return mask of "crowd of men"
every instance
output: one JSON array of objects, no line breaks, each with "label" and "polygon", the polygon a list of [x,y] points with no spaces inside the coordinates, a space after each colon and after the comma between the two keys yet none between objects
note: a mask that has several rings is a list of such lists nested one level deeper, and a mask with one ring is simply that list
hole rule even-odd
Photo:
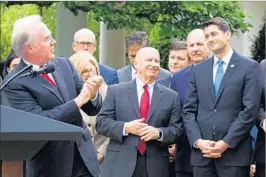
[{"label": "crowd of men", "polygon": [[[127,56],[130,64],[118,70],[102,64],[98,64],[93,56],[97,47],[95,34],[91,30],[84,28],[79,30],[74,34],[72,46],[74,53],[72,61],[65,57],[54,57],[54,48],[56,43],[47,27],[39,15],[20,18],[14,23],[11,42],[12,52],[5,63],[3,78],[3,83],[27,66],[31,64],[35,70],[52,63],[55,67],[55,72],[30,78],[30,76],[16,78],[5,87],[3,92],[11,107],[84,128],[83,136],[74,141],[49,141],[31,160],[24,162],[25,177],[247,177],[252,176],[265,177],[265,133],[266,129],[265,110],[265,76],[266,64],[265,60],[260,64],[254,60],[239,54],[230,46],[231,34],[230,27],[227,21],[219,17],[212,18],[202,24],[202,29],[194,29],[187,36],[186,41],[174,39],[169,48],[168,70],[160,68],[160,51],[150,46],[147,34],[142,31],[132,32],[126,39]],[[4,162],[3,161],[3,173],[8,174],[22,175],[22,162]],[[91,57],[95,66],[88,67],[80,65],[81,71],[77,69],[77,63],[82,61],[77,56]],[[255,125],[258,131],[254,148],[252,142],[251,130]],[[84,115],[93,116],[97,115],[94,123],[86,123]],[[107,91],[99,91],[103,84],[108,87]],[[102,136],[96,138],[95,131]]]}]

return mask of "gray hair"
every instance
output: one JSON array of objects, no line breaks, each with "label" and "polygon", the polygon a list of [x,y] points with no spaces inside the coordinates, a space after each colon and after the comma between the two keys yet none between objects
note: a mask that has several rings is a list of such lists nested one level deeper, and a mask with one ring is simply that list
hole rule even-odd
[{"label": "gray hair", "polygon": [[44,25],[42,21],[42,20],[41,16],[37,15],[31,15],[33,16],[29,16],[18,19],[13,25],[13,28],[11,40],[11,46],[14,51],[18,57],[24,57],[24,51],[23,51],[25,43],[26,44],[28,44],[33,41],[32,29],[36,24],[40,24]]}]

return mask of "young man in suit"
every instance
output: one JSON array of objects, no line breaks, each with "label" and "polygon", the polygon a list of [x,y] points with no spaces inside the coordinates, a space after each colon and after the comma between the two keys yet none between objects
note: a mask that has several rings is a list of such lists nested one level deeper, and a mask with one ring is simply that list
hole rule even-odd
[{"label": "young man in suit", "polygon": [[183,69],[189,65],[190,65],[190,61],[187,50],[187,45],[185,41],[181,41],[176,39],[173,39],[169,48],[168,64],[168,68],[171,74],[170,76],[164,79],[160,80],[159,79],[159,83],[167,87],[170,87],[171,79],[174,73],[175,73]]},{"label": "young man in suit", "polygon": [[[171,81],[171,89],[172,89],[179,93],[180,98],[181,102],[181,105],[183,105],[185,98],[186,100],[188,89],[188,81],[190,74],[191,69],[195,66],[194,65],[199,63],[207,59],[210,54],[210,51],[205,40],[204,31],[200,29],[194,29],[188,34],[187,39],[187,49],[188,55],[190,59],[191,65],[178,72],[174,73],[172,78]],[[193,177],[192,167],[190,164],[190,159],[188,158],[191,154],[191,150],[186,134],[184,133],[181,138],[176,144],[175,163],[176,177]]]},{"label": "young man in suit", "polygon": [[[74,40],[72,44],[72,47],[74,52],[83,51],[87,51],[92,55],[94,55],[94,53],[96,50],[96,38],[94,33],[90,30],[86,28],[83,28],[79,30],[74,34]],[[118,83],[118,79],[117,72],[115,69],[105,65],[99,63],[100,74],[103,78],[106,84],[109,85],[116,84]]]},{"label": "young man in suit", "polygon": [[168,145],[173,144],[180,136],[182,132],[182,123],[181,116],[180,101],[177,93],[157,83],[156,80],[160,70],[160,58],[159,53],[155,48],[146,47],[139,50],[136,55],[136,60],[135,67],[137,71],[136,79],[109,87],[102,109],[97,117],[96,129],[99,133],[111,138],[108,146],[104,163],[102,167],[102,172],[101,177],[150,177],[168,177],[168,164],[169,160]]},{"label": "young man in suit", "polygon": [[[136,74],[136,70],[134,66],[136,54],[138,50],[144,47],[148,47],[149,45],[149,41],[146,32],[140,31],[135,31],[137,32],[133,32],[126,38],[126,42],[127,54],[130,64],[122,68],[117,71],[118,73],[119,83],[129,81],[135,79]],[[160,72],[158,76],[157,80],[161,80],[170,77],[170,72],[162,68],[160,68]]]},{"label": "young man in suit", "polygon": [[259,110],[261,93],[261,86],[259,73],[260,71],[259,64],[255,61],[246,57],[242,56],[233,50],[230,45],[231,33],[228,23],[220,17],[216,17],[209,20],[203,24],[203,28],[208,47],[213,52],[214,56],[194,66],[192,70],[188,85],[188,94],[183,107],[184,121],[185,130],[192,148],[191,157],[191,163],[193,166],[193,176],[196,177],[241,177],[249,177],[249,169],[252,153],[252,149],[251,138],[249,133],[254,124]]},{"label": "young man in suit", "polygon": [[35,77],[28,76],[16,78],[5,87],[4,92],[11,106],[11,107],[28,112],[59,121],[78,126],[84,129],[83,135],[75,141],[50,141],[30,160],[26,162],[27,168],[27,177],[98,177],[100,173],[99,166],[95,150],[93,146],[90,134],[82,120],[82,117],[79,111],[81,109],[90,115],[96,115],[101,107],[101,97],[97,92],[102,81],[98,76],[93,77],[84,83],[74,68],[66,58],[54,58],[54,48],[56,41],[52,38],[51,33],[47,27],[42,21],[40,15],[34,15],[18,19],[13,26],[12,38],[11,45],[16,54],[22,58],[19,65],[4,79],[7,80],[28,65],[32,65],[34,69],[38,69],[44,65],[52,63],[55,67],[54,73],[39,75]]}]

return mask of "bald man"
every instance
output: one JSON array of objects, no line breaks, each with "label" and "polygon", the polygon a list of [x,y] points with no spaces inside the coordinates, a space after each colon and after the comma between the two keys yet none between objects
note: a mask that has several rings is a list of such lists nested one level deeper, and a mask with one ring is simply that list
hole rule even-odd
[{"label": "bald man", "polygon": [[[83,51],[87,51],[91,54],[94,55],[94,54],[96,50],[96,38],[94,33],[90,30],[86,28],[83,28],[79,30],[74,34],[74,40],[72,44],[73,51],[76,52]],[[103,78],[106,84],[109,85],[116,84],[119,82],[118,79],[117,72],[115,69],[105,65],[101,64],[99,64],[100,74]]]},{"label": "bald man", "polygon": [[137,52],[135,66],[137,72],[136,79],[115,85],[109,87],[103,106],[97,117],[96,130],[101,134],[110,138],[110,142],[108,146],[104,163],[102,167],[102,172],[101,177],[168,177],[168,160],[169,156],[168,149],[168,145],[175,143],[182,133],[182,126],[180,101],[177,93],[157,83],[156,80],[160,71],[160,57],[159,53],[156,49],[149,47],[144,47]]},{"label": "bald man", "polygon": [[[192,65],[189,66],[178,72],[174,74],[172,78],[170,87],[174,90],[179,93],[181,101],[181,105],[183,105],[183,103],[187,96],[188,84],[188,80],[190,73],[191,69],[195,66],[193,65],[196,64],[207,59],[210,54],[210,51],[205,40],[204,31],[200,29],[194,29],[188,34],[187,39],[187,49]],[[179,141],[176,142],[175,164],[176,176],[177,177],[193,177],[192,168],[190,164],[190,160],[191,148],[188,141],[187,137],[184,133]]]}]

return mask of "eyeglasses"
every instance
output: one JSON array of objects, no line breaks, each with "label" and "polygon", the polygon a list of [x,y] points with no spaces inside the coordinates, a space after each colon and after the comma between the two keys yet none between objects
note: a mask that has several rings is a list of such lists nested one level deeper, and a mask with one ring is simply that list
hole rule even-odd
[{"label": "eyeglasses", "polygon": [[76,42],[77,44],[83,47],[86,45],[88,47],[96,45],[94,44],[96,43],[82,41],[80,42]]}]

